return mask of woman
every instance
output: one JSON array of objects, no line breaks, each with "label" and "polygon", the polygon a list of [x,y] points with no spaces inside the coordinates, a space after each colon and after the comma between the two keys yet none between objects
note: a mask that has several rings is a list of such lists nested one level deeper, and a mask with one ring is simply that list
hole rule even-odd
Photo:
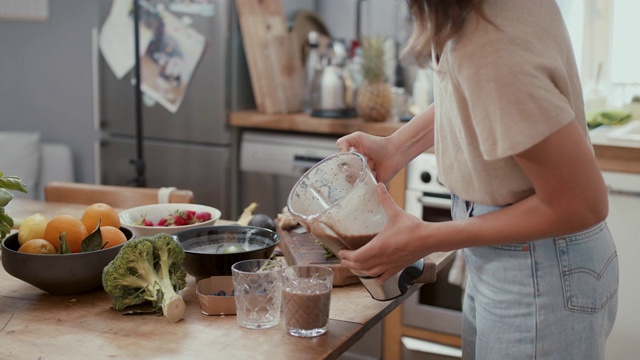
[{"label": "woman", "polygon": [[[409,0],[408,4],[415,19],[415,28],[408,47],[418,59],[429,59],[434,70],[435,103],[392,135],[384,138],[355,133],[337,140],[340,149],[354,148],[366,156],[379,181],[379,196],[388,215],[387,226],[370,243],[355,251],[342,250],[339,254],[343,264],[355,270],[383,281],[415,261],[433,252],[462,249],[469,274],[464,302],[462,346],[464,359],[603,359],[606,339],[612,328],[617,308],[618,262],[614,243],[604,221],[608,213],[607,191],[589,142],[580,83],[570,40],[555,0]],[[441,181],[452,192],[452,222],[428,223],[407,214],[395,205],[382,184],[387,182],[414,157],[434,145]]]}]

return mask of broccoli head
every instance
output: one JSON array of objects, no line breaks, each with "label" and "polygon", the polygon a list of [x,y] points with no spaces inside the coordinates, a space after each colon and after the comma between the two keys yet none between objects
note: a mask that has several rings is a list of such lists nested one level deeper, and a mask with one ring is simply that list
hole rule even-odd
[{"label": "broccoli head", "polygon": [[181,296],[176,294],[186,286],[186,273],[182,265],[185,255],[182,246],[170,235],[162,233],[157,235],[130,239],[122,248],[114,259],[103,269],[102,281],[105,291],[111,296],[113,309],[122,310],[126,307],[152,301],[155,309],[161,308],[163,314],[172,322],[176,322],[183,318],[185,310],[185,304]]}]

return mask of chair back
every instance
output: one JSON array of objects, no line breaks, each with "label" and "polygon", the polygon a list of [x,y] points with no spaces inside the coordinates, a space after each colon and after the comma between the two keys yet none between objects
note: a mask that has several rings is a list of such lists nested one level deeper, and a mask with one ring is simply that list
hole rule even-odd
[{"label": "chair back", "polygon": [[93,184],[69,182],[52,181],[46,184],[44,190],[44,197],[45,201],[72,203],[89,205],[100,202],[108,204],[115,208],[125,209],[143,205],[155,204],[163,202],[176,203],[194,203],[194,194],[191,190],[170,188],[147,188],[127,186]]}]

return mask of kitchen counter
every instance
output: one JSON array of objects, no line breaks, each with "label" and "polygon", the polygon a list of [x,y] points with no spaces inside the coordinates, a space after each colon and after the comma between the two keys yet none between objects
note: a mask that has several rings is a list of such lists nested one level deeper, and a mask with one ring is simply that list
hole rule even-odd
[{"label": "kitchen counter", "polygon": [[373,135],[382,136],[386,136],[391,134],[402,126],[404,123],[389,121],[375,123],[373,122],[366,122],[359,118],[322,118],[312,117],[304,113],[282,114],[269,115],[256,112],[257,111],[240,111],[231,113],[229,118],[230,125],[241,128],[269,130],[288,132],[296,132],[323,135],[345,135],[357,131],[362,131]]},{"label": "kitchen counter", "polygon": [[598,163],[602,171],[608,171],[630,173],[640,174],[640,148],[608,144],[594,144],[593,146]]},{"label": "kitchen counter", "polygon": [[[328,334],[314,338],[297,338],[287,334],[283,322],[271,329],[253,330],[242,328],[237,324],[235,316],[206,316],[201,313],[195,291],[195,279],[188,275],[187,286],[181,293],[187,305],[185,318],[177,323],[172,323],[162,317],[152,315],[124,316],[112,309],[109,297],[104,291],[98,290],[76,295],[50,295],[8,274],[0,267],[0,358],[24,359],[107,358],[181,358],[278,359],[296,358],[315,359],[334,359],[349,348],[377,323],[396,308],[419,287],[413,285],[406,294],[395,300],[384,302],[373,300],[362,284],[333,288]],[[87,206],[18,199],[13,199],[7,209],[14,218],[25,218],[37,211],[48,217],[64,213],[78,217]],[[452,252],[431,255],[438,269],[451,260]]]},{"label": "kitchen counter", "polygon": [[[311,133],[321,135],[345,135],[357,131],[362,131],[373,135],[388,136],[404,125],[404,123],[389,121],[378,123],[365,122],[360,118],[344,119],[335,119],[315,118],[303,113],[266,115],[253,111],[239,111],[230,113],[230,126],[246,129],[256,129],[287,132]],[[595,154],[601,169],[605,171],[640,173],[640,145],[619,141],[604,140],[604,132],[598,131],[591,134]]]},{"label": "kitchen counter", "polygon": [[615,134],[626,127],[624,126],[601,126],[591,131],[590,136],[600,168],[604,171],[608,171],[632,173],[640,173],[640,141],[616,137]]}]

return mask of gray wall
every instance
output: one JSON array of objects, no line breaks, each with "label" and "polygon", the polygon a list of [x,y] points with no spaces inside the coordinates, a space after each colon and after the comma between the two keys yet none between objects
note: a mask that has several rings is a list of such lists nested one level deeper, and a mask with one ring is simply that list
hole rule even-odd
[{"label": "gray wall", "polygon": [[[392,38],[401,43],[405,43],[408,38],[411,29],[407,24],[408,15],[406,1],[402,0],[366,0],[361,3],[360,24],[361,36],[380,36]],[[334,37],[349,41],[356,38],[357,0],[319,0],[317,3],[317,10]]]},{"label": "gray wall", "polygon": [[98,24],[97,0],[54,0],[49,3],[49,20],[41,22],[0,21],[0,130],[40,131],[43,141],[67,143],[72,147],[77,179],[86,182],[93,182],[93,144],[99,137],[99,133],[93,129],[92,117],[91,46],[91,29]]},{"label": "gray wall", "polygon": [[[74,154],[75,178],[81,182],[95,182],[94,169],[94,143],[100,139],[100,133],[93,125],[91,34],[92,28],[99,28],[98,0],[49,0],[49,19],[42,22],[0,21],[0,130],[41,131],[43,141],[68,143]],[[286,13],[291,18],[297,10],[316,9],[335,37],[349,41],[355,37],[355,17],[357,0],[283,0]],[[407,35],[401,23],[406,12],[405,1],[368,0],[363,3],[362,22],[362,35],[381,35],[393,37],[400,41]]]},{"label": "gray wall", "polygon": [[[68,143],[74,153],[75,177],[78,182],[95,183],[94,143],[100,139],[100,131],[93,128],[93,96],[91,44],[92,28],[99,28],[99,0],[49,0],[49,19],[42,22],[8,21],[0,20],[0,130],[40,131],[43,141]],[[285,11],[289,14],[301,9],[314,7],[315,0],[284,0]]]}]

